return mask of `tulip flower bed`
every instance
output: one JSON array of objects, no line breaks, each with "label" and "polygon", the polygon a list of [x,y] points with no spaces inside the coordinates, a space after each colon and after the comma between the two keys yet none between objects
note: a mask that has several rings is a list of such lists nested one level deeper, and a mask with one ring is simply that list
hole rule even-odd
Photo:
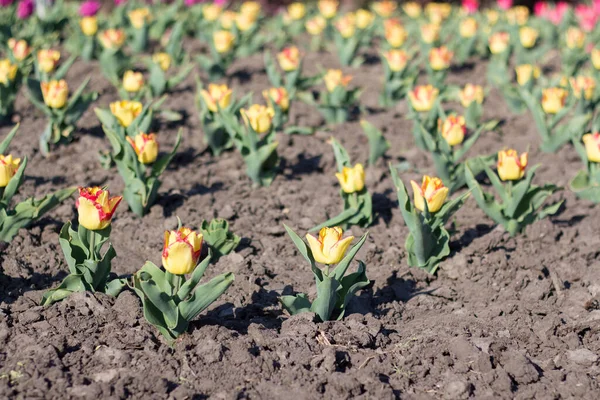
[{"label": "tulip flower bed", "polygon": [[[224,8],[212,3],[142,6],[127,1],[106,14],[89,1],[63,25],[24,19],[35,6],[26,0],[0,9],[0,13],[17,13],[24,30],[15,40],[0,34],[0,135],[0,398],[286,398],[292,394],[305,398],[600,398],[600,209],[600,127],[599,108],[600,48],[589,53],[579,43],[598,43],[600,8],[572,9],[541,3],[535,17],[506,1],[478,12],[476,2],[465,1],[462,6],[375,3],[352,14],[328,0],[306,7],[296,3],[270,17],[252,1]],[[78,33],[41,39],[44,31]]]}]

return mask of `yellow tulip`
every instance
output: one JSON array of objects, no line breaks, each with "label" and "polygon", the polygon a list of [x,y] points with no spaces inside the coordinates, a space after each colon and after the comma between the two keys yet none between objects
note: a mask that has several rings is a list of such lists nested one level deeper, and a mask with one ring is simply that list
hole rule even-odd
[{"label": "yellow tulip", "polygon": [[402,46],[406,40],[407,34],[399,19],[393,18],[394,19],[389,19],[384,22],[384,32],[386,40],[391,47],[397,48]]},{"label": "yellow tulip", "polygon": [[359,29],[363,29],[363,30],[371,26],[375,18],[375,16],[369,11],[364,9],[360,9],[355,12],[356,21],[356,25]]},{"label": "yellow tulip", "polygon": [[596,70],[600,70],[600,48],[595,48],[591,50],[591,58],[592,64]]},{"label": "yellow tulip", "polygon": [[448,50],[447,46],[442,46],[438,48],[432,48],[429,53],[429,62],[432,69],[436,71],[448,69],[450,66],[454,53]]},{"label": "yellow tulip", "polygon": [[160,67],[163,71],[167,71],[170,67],[171,63],[171,57],[168,53],[162,52],[158,52],[160,53],[155,53],[152,57],[152,61]]},{"label": "yellow tulip", "polygon": [[500,54],[506,51],[509,45],[510,36],[508,32],[496,32],[490,36],[488,40],[489,48],[492,54]]},{"label": "yellow tulip", "polygon": [[130,145],[131,145],[138,157],[138,161],[144,164],[150,164],[157,160],[158,152],[158,145],[155,134],[150,134],[140,133],[135,136],[134,140],[128,136],[126,138]]},{"label": "yellow tulip", "polygon": [[421,37],[424,43],[431,44],[439,40],[440,26],[435,24],[423,24],[420,28]]},{"label": "yellow tulip", "polygon": [[238,14],[235,11],[231,10],[226,10],[221,14],[220,19],[220,24],[223,29],[227,30],[231,30],[233,27]]},{"label": "yellow tulip", "polygon": [[325,227],[320,230],[318,239],[307,233],[306,238],[315,261],[322,264],[331,265],[339,263],[343,258],[348,248],[354,237],[350,236],[342,239],[343,232],[342,228],[338,227],[329,228]]},{"label": "yellow tulip", "polygon": [[261,134],[270,131],[272,124],[272,120],[274,116],[274,110],[271,108],[263,105],[255,104],[248,109],[241,109],[240,113],[246,125],[251,127],[255,132]]},{"label": "yellow tulip", "polygon": [[343,75],[343,71],[336,69],[329,69],[323,78],[326,87],[329,92],[333,92],[338,86],[346,87],[352,79],[352,76],[347,75]]},{"label": "yellow tulip", "polygon": [[430,22],[439,25],[450,15],[452,9],[450,4],[444,3],[431,2],[426,5],[425,11],[429,18]]},{"label": "yellow tulip", "polygon": [[537,30],[531,27],[524,26],[519,29],[519,37],[521,44],[524,48],[530,48],[534,47],[537,41],[539,34]]},{"label": "yellow tulip", "polygon": [[475,102],[482,105],[484,98],[484,91],[482,86],[478,85],[469,84],[464,85],[466,86],[459,92],[459,98],[461,103],[463,107],[468,108],[472,102]]},{"label": "yellow tulip", "polygon": [[422,184],[420,185],[411,179],[411,185],[413,189],[414,199],[414,207],[420,211],[424,211],[426,202],[429,213],[435,213],[441,209],[448,195],[449,189],[443,185],[442,181],[438,177],[423,176]]},{"label": "yellow tulip", "polygon": [[526,85],[532,78],[538,79],[541,73],[540,68],[536,66],[532,66],[531,64],[523,64],[516,67],[515,68],[517,79],[518,85],[522,86]]},{"label": "yellow tulip", "polygon": [[566,33],[566,44],[569,49],[582,49],[585,43],[586,35],[584,31],[578,28],[574,27],[569,27]]},{"label": "yellow tulip", "polygon": [[0,83],[4,84],[4,85],[8,86],[9,82],[14,81],[18,68],[16,64],[12,64],[9,59],[2,59],[0,62]]},{"label": "yellow tulip", "polygon": [[202,15],[204,20],[211,22],[218,20],[221,15],[223,11],[222,7],[220,5],[213,3],[209,3],[211,4],[205,4],[202,9]]},{"label": "yellow tulip", "polygon": [[278,63],[283,70],[287,72],[292,71],[298,69],[300,64],[300,52],[296,46],[292,46],[283,49],[282,51],[277,54]]},{"label": "yellow tulip", "polygon": [[235,41],[235,37],[232,33],[228,31],[221,30],[213,33],[213,41],[215,49],[218,53],[225,53],[230,51],[233,47]]},{"label": "yellow tulip", "polygon": [[397,3],[394,1],[385,0],[383,1],[377,1],[373,3],[371,7],[375,13],[379,16],[383,18],[387,18],[391,16],[395,12],[397,8]]},{"label": "yellow tulip", "polygon": [[289,4],[287,8],[287,12],[290,18],[295,21],[300,20],[304,18],[306,14],[306,8],[303,2],[295,2],[290,4]]},{"label": "yellow tulip", "polygon": [[97,18],[94,16],[90,16],[86,17],[82,17],[80,21],[80,28],[83,34],[87,36],[92,36],[96,34],[98,29],[98,25]]},{"label": "yellow tulip", "polygon": [[343,167],[342,172],[335,174],[339,182],[341,187],[344,192],[349,194],[362,191],[365,185],[365,173],[362,164],[358,163],[352,168],[347,167]]},{"label": "yellow tulip", "polygon": [[587,100],[591,100],[595,92],[596,86],[596,82],[593,77],[585,76],[580,76],[576,77],[571,77],[570,82],[573,92],[574,96],[579,99],[583,96]]},{"label": "yellow tulip", "polygon": [[14,159],[10,154],[6,156],[0,154],[0,188],[6,187],[11,179],[17,172],[20,164],[21,158]]},{"label": "yellow tulip", "polygon": [[497,169],[500,179],[504,181],[511,180],[520,180],[524,176],[528,161],[528,154],[524,153],[519,156],[516,150],[512,149],[503,150],[498,153]]},{"label": "yellow tulip", "polygon": [[412,1],[408,2],[406,2],[403,6],[403,10],[406,15],[413,19],[414,19],[418,18],[421,14],[422,12],[422,8],[420,4],[416,2]]},{"label": "yellow tulip", "polygon": [[509,23],[513,25],[517,24],[518,25],[522,25],[526,24],[529,18],[529,9],[525,6],[515,6],[506,11],[506,17]]},{"label": "yellow tulip", "polygon": [[164,235],[164,245],[162,253],[162,264],[166,271],[175,275],[183,275],[191,273],[197,265],[201,252],[203,239],[203,235],[197,233],[186,227],[182,227],[177,230],[166,231]]},{"label": "yellow tulip", "polygon": [[40,86],[45,104],[51,108],[58,109],[64,107],[67,102],[69,91],[68,85],[65,80],[52,80],[49,82],[41,82]]},{"label": "yellow tulip", "polygon": [[585,146],[587,157],[590,162],[600,163],[600,135],[599,131],[594,133],[586,134],[582,137]]},{"label": "yellow tulip", "polygon": [[318,15],[306,21],[305,26],[305,27],[309,34],[310,34],[314,36],[320,35],[325,28],[327,24],[326,20],[320,15]]},{"label": "yellow tulip", "polygon": [[416,87],[408,93],[408,96],[412,106],[415,110],[419,112],[423,112],[431,110],[436,100],[439,93],[439,90],[431,85],[427,85],[423,86],[418,86]]},{"label": "yellow tulip", "polygon": [[460,36],[464,38],[471,38],[475,36],[477,32],[478,24],[476,19],[471,17],[468,17],[461,22],[459,30],[460,32]]},{"label": "yellow tulip", "polygon": [[10,38],[7,43],[10,50],[11,50],[14,57],[17,61],[21,61],[25,59],[31,52],[31,48],[25,40],[17,40],[13,38]]},{"label": "yellow tulip", "polygon": [[334,25],[340,34],[343,38],[349,38],[353,36],[355,32],[355,17],[353,13],[348,13],[337,20]]},{"label": "yellow tulip", "polygon": [[566,102],[568,96],[568,92],[562,88],[557,88],[556,87],[552,88],[542,89],[542,97],[541,104],[543,109],[545,113],[550,114],[555,114],[561,110],[564,106]]},{"label": "yellow tulip", "polygon": [[489,9],[485,11],[486,17],[489,24],[491,26],[495,25],[499,19],[499,13],[497,10],[493,9]]},{"label": "yellow tulip", "polygon": [[263,96],[268,103],[271,108],[274,108],[272,103],[274,103],[284,112],[288,110],[290,104],[289,100],[289,96],[287,90],[283,87],[276,88],[272,88],[263,91]]},{"label": "yellow tulip", "polygon": [[110,103],[110,109],[112,114],[116,117],[118,121],[123,127],[127,128],[137,117],[141,112],[143,108],[142,103],[135,101],[131,101],[124,100]]},{"label": "yellow tulip", "polygon": [[129,70],[124,73],[122,85],[124,90],[131,93],[137,92],[143,87],[144,83],[144,78],[142,73]]},{"label": "yellow tulip", "polygon": [[323,17],[327,19],[331,19],[336,16],[339,5],[339,1],[335,0],[319,0],[318,3],[318,8],[320,13]]},{"label": "yellow tulip", "polygon": [[38,63],[40,70],[46,73],[52,72],[55,68],[60,58],[60,52],[55,50],[44,49],[38,51],[37,56]]},{"label": "yellow tulip", "polygon": [[443,138],[445,139],[449,146],[455,146],[461,144],[463,141],[467,130],[466,125],[465,119],[463,116],[449,115],[444,121],[438,120],[439,129]]},{"label": "yellow tulip", "polygon": [[95,231],[104,229],[110,225],[112,218],[117,207],[122,199],[122,196],[110,198],[110,192],[106,189],[98,187],[89,187],[87,188],[79,187],[79,197],[75,204],[78,211],[78,218],[79,224],[89,230]]},{"label": "yellow tulip", "polygon": [[232,90],[225,84],[221,85],[211,83],[208,86],[208,90],[201,90],[201,95],[208,109],[212,112],[217,112],[219,108],[223,109],[227,107],[230,103],[232,94]]},{"label": "yellow tulip", "polygon": [[251,29],[254,25],[256,21],[256,19],[249,14],[246,14],[238,13],[235,20],[236,26],[240,32],[245,32]]},{"label": "yellow tulip", "polygon": [[261,10],[261,5],[259,2],[255,1],[245,1],[241,4],[240,9],[240,13],[247,16],[252,19],[255,20],[259,17]]},{"label": "yellow tulip", "polygon": [[408,55],[405,51],[397,49],[393,49],[383,53],[383,56],[386,60],[387,64],[392,72],[398,72],[404,70],[408,62]]},{"label": "yellow tulip", "polygon": [[140,29],[144,27],[151,19],[151,14],[149,8],[139,8],[132,10],[128,13],[128,17],[131,24],[135,29]]},{"label": "yellow tulip", "polygon": [[99,40],[103,47],[107,49],[116,49],[120,48],[123,44],[125,40],[126,36],[124,31],[120,29],[107,29],[99,34]]}]

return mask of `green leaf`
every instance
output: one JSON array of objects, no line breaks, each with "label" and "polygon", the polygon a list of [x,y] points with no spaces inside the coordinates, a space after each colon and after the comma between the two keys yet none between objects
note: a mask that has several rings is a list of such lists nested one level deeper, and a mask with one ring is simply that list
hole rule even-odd
[{"label": "green leaf", "polygon": [[209,264],[211,260],[211,253],[209,249],[209,254],[200,264],[196,266],[189,280],[188,280],[182,285],[177,293],[177,298],[184,301],[195,288],[202,278],[206,269]]},{"label": "green leaf", "polygon": [[179,313],[177,306],[169,294],[161,289],[154,280],[142,280],[140,283],[140,287],[150,302],[162,313],[168,328],[171,329],[175,328],[178,324]]},{"label": "green leaf", "polygon": [[187,322],[194,318],[222,295],[233,282],[235,278],[233,273],[224,273],[214,278],[207,283],[196,287],[191,297],[179,304],[179,308],[181,315]]},{"label": "green leaf", "polygon": [[177,151],[181,142],[182,136],[182,129],[180,128],[177,135],[176,142],[172,151],[168,155],[164,156],[160,159],[155,162],[152,167],[152,176],[157,178],[161,175],[171,162]]},{"label": "green leaf", "polygon": [[17,171],[9,181],[2,194],[1,202],[0,203],[4,208],[8,208],[13,197],[16,193],[21,185],[24,178],[24,172],[27,166],[28,162],[27,157],[24,157]]},{"label": "green leaf", "polygon": [[311,310],[317,314],[321,321],[329,321],[334,309],[337,302],[337,290],[339,286],[339,282],[334,278],[323,274],[321,281],[317,281],[317,296],[311,306]]},{"label": "green leaf", "polygon": [[4,140],[0,143],[0,154],[6,154],[11,142],[15,136],[19,128],[20,124],[16,124],[7,135]]},{"label": "green leaf", "polygon": [[292,295],[284,296],[280,296],[279,300],[281,303],[283,308],[287,311],[292,315],[295,315],[300,313],[307,312],[311,311],[311,303],[307,298],[306,294],[299,294],[296,296],[290,296]]},{"label": "green leaf", "polygon": [[505,215],[510,218],[516,218],[517,216],[515,214],[521,202],[524,198],[530,189],[532,180],[535,175],[535,171],[541,166],[538,164],[528,170],[526,175],[524,179],[520,180],[513,188],[511,192],[512,196],[505,206]]},{"label": "green leaf", "polygon": [[346,150],[334,137],[330,138],[330,143],[333,147],[334,153],[336,160],[338,172],[342,173],[343,167],[352,167],[351,163],[350,158]]},{"label": "green leaf", "polygon": [[365,120],[361,120],[360,124],[368,139],[369,145],[369,165],[374,165],[378,159],[384,155],[386,151],[390,148],[390,144],[384,137],[381,131],[372,124]]},{"label": "green leaf", "polygon": [[362,247],[368,236],[368,231],[361,238],[357,244],[351,248],[341,262],[338,263],[333,271],[335,279],[340,280],[343,278],[350,264],[354,258],[356,254],[360,249]]}]

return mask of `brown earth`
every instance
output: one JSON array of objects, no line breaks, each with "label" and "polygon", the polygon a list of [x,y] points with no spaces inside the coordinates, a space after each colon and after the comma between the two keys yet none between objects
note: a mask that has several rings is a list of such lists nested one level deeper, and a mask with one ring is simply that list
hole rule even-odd
[{"label": "brown earth", "polygon": [[[314,293],[313,275],[283,230],[283,222],[301,232],[341,210],[333,153],[326,141],[332,134],[344,143],[354,160],[366,162],[369,148],[357,121],[318,131],[313,137],[280,136],[281,172],[270,187],[253,190],[243,171],[243,161],[235,151],[214,159],[205,149],[193,101],[195,88],[191,76],[167,102],[168,108],[185,112],[183,145],[171,168],[166,172],[158,204],[141,220],[121,205],[114,220],[112,239],[118,254],[112,269],[123,277],[133,273],[148,259],[159,264],[163,230],[175,227],[177,216],[194,228],[204,219],[220,216],[229,219],[235,232],[245,238],[236,253],[223,258],[209,269],[210,276],[233,270],[237,279],[229,291],[195,321],[172,349],[143,318],[138,297],[126,291],[115,299],[102,294],[82,293],[44,309],[38,305],[44,291],[57,285],[67,272],[57,240],[61,224],[76,216],[74,200],[66,202],[29,230],[23,230],[0,254],[0,398],[268,398],[328,399],[449,398],[599,398],[600,309],[600,210],[566,190],[555,197],[566,199],[566,207],[559,216],[533,224],[523,235],[513,239],[496,227],[470,199],[454,220],[453,252],[435,277],[407,267],[403,244],[408,232],[400,214],[386,163],[408,162],[412,168],[401,176],[406,181],[434,171],[428,155],[414,148],[404,103],[387,112],[377,107],[382,67],[374,62],[350,71],[355,77],[353,84],[366,88],[361,100],[370,112],[367,119],[383,129],[392,146],[388,157],[366,172],[377,216],[368,241],[357,257],[365,261],[372,284],[352,302],[352,312],[341,322],[314,323],[310,314],[288,317],[282,313],[277,296],[294,291]],[[10,152],[31,158],[21,196],[40,195],[68,185],[108,185],[115,194],[124,187],[116,171],[102,170],[96,152],[109,146],[91,109],[83,118],[76,142],[58,149],[46,160],[36,149],[44,121],[22,94],[16,106],[23,124]],[[535,180],[565,185],[582,165],[575,151],[567,146],[554,155],[538,152],[538,136],[530,115],[512,116],[498,93],[492,90],[485,105],[486,117],[504,120],[501,131],[483,135],[471,153],[492,153],[505,146],[531,151],[531,163],[543,163]],[[229,82],[241,93],[252,91],[260,102],[260,91],[268,86],[260,54],[234,64]],[[91,74],[91,87],[102,94],[96,106],[106,107],[117,95],[106,83],[96,67],[77,63],[69,73],[72,87]],[[478,64],[452,74],[451,83],[485,83],[485,64]],[[322,121],[316,112],[301,104],[294,104],[293,118],[298,125],[318,126]],[[317,66],[337,67],[336,57],[324,53],[307,55],[306,70],[315,73]],[[178,126],[157,121],[155,129],[165,150],[172,146]],[[11,129],[5,125],[0,130],[2,137]]]}]

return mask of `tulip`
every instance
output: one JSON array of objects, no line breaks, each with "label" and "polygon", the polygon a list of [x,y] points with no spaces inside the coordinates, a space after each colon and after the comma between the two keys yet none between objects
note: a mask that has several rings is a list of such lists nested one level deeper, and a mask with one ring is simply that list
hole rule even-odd
[{"label": "tulip", "polygon": [[81,18],[80,22],[79,22],[82,33],[87,36],[92,36],[96,34],[98,29],[98,25],[97,18],[94,16],[87,16],[89,17],[85,17]]},{"label": "tulip", "polygon": [[436,71],[444,70],[449,68],[451,63],[452,58],[454,53],[448,50],[447,46],[442,46],[438,48],[432,48],[429,53],[429,62],[432,69]]},{"label": "tulip", "polygon": [[488,9],[485,13],[486,13],[486,18],[490,26],[492,26],[496,24],[499,19],[499,12],[496,10],[492,9]]},{"label": "tulip", "polygon": [[420,211],[424,211],[426,202],[429,213],[434,213],[440,210],[444,203],[448,195],[449,189],[443,185],[442,181],[438,178],[425,175],[420,186],[417,182],[411,180],[411,185],[413,189],[414,199],[414,207]]},{"label": "tulip", "polygon": [[383,56],[387,62],[389,67],[392,72],[398,72],[404,70],[408,62],[408,55],[404,50],[393,49],[383,53]]},{"label": "tulip", "polygon": [[66,103],[68,98],[69,90],[68,86],[65,80],[52,80],[49,82],[41,82],[40,86],[45,104],[49,107],[57,109],[64,107]]},{"label": "tulip", "polygon": [[375,16],[370,11],[364,9],[360,9],[355,12],[356,21],[356,26],[360,29],[366,29],[371,26],[375,18]]},{"label": "tulip", "polygon": [[339,5],[339,1],[335,0],[319,0],[318,3],[318,8],[320,13],[324,18],[328,19],[332,19],[337,14],[337,10]]},{"label": "tulip", "polygon": [[128,13],[128,17],[131,24],[135,29],[140,29],[144,27],[151,19],[151,14],[149,8],[138,8],[133,10]]},{"label": "tulip", "polygon": [[89,230],[95,231],[107,228],[111,223],[112,218],[117,207],[122,199],[122,196],[110,198],[110,192],[106,189],[98,187],[89,187],[87,188],[79,187],[79,197],[75,204],[78,211],[78,220],[80,225]]},{"label": "tulip", "polygon": [[300,20],[304,18],[306,14],[306,9],[305,5],[301,2],[296,2],[289,4],[287,8],[287,12],[290,18],[295,21]]},{"label": "tulip", "polygon": [[379,16],[383,18],[387,18],[391,16],[395,12],[397,8],[397,3],[394,1],[384,0],[386,1],[377,1],[372,4],[372,8],[375,13]]},{"label": "tulip", "polygon": [[111,112],[117,119],[122,126],[126,128],[134,121],[141,112],[143,108],[142,103],[135,101],[131,101],[123,100],[111,103],[110,104],[110,108]]},{"label": "tulip", "polygon": [[519,29],[519,36],[521,44],[524,48],[531,48],[535,46],[539,34],[537,30],[531,27],[524,26]]},{"label": "tulip", "polygon": [[10,180],[16,173],[19,167],[21,159],[13,159],[12,155],[9,154],[8,156],[0,155],[0,188],[3,188],[7,186]]},{"label": "tulip", "polygon": [[82,3],[81,4],[79,8],[79,15],[83,17],[91,17],[96,15],[100,9],[101,7],[101,3],[97,1],[93,0],[89,0]]},{"label": "tulip", "polygon": [[162,69],[160,70],[166,71],[170,68],[171,62],[171,57],[168,53],[162,52],[158,52],[160,53],[155,53],[152,57],[152,61],[156,64]]},{"label": "tulip", "polygon": [[499,54],[504,53],[507,49],[509,45],[510,36],[508,32],[496,32],[490,36],[488,40],[489,44],[489,48],[492,54]]},{"label": "tulip", "polygon": [[408,93],[408,96],[412,106],[415,110],[419,112],[423,112],[431,110],[436,100],[439,93],[439,90],[431,85],[424,86],[418,86],[416,87]]},{"label": "tulip", "polygon": [[132,93],[138,92],[142,88],[144,84],[144,78],[142,73],[129,70],[124,73],[122,85],[125,91]]},{"label": "tulip", "polygon": [[543,109],[545,113],[550,114],[555,114],[561,110],[564,106],[566,102],[568,96],[568,92],[562,88],[555,88],[551,88],[543,89],[542,93],[542,97],[541,104]]},{"label": "tulip", "polygon": [[284,111],[284,112],[288,110],[289,106],[289,98],[287,90],[283,86],[278,88],[271,88],[268,90],[263,91],[263,96],[268,103],[271,108],[273,108],[272,101],[280,108]]},{"label": "tulip", "polygon": [[274,110],[271,108],[263,105],[255,104],[248,109],[241,109],[240,113],[246,125],[251,127],[255,132],[260,134],[268,132],[271,128],[272,124],[272,120],[274,116]]},{"label": "tulip", "polygon": [[523,64],[516,67],[515,68],[517,79],[518,85],[522,86],[526,85],[532,78],[536,79],[539,78],[541,72],[539,67],[528,64]]},{"label": "tulip", "polygon": [[355,32],[355,17],[353,13],[348,13],[337,20],[334,25],[340,34],[343,38],[349,38],[353,36]]},{"label": "tulip", "polygon": [[479,1],[477,0],[462,0],[462,10],[468,14],[472,14],[476,13],[479,8]]},{"label": "tulip", "polygon": [[322,264],[330,265],[339,263],[343,258],[348,248],[354,237],[350,236],[342,239],[343,231],[341,227],[337,227],[329,228],[325,227],[320,230],[318,239],[307,233],[306,238],[315,261]]},{"label": "tulip", "polygon": [[585,146],[587,157],[590,162],[600,163],[600,135],[599,131],[594,133],[585,134],[582,138]]},{"label": "tulip", "polygon": [[300,52],[296,46],[292,46],[290,47],[284,48],[281,52],[277,54],[278,63],[283,70],[287,72],[297,70],[300,64]]},{"label": "tulip", "polygon": [[220,24],[222,28],[227,30],[231,30],[234,24],[237,17],[237,13],[235,11],[229,10],[225,10],[221,15],[219,21],[220,19]]},{"label": "tulip", "polygon": [[511,8],[513,3],[513,0],[497,0],[497,4],[499,8],[506,11],[507,10]]},{"label": "tulip", "polygon": [[197,233],[186,227],[182,227],[177,230],[170,231],[166,231],[164,235],[164,245],[162,255],[162,264],[166,271],[174,275],[183,275],[191,273],[195,268],[200,257],[203,239],[203,235]]},{"label": "tulip", "polygon": [[408,34],[398,19],[389,19],[384,22],[384,31],[386,40],[390,46],[396,48],[401,47],[404,43]]},{"label": "tulip", "polygon": [[241,14],[246,15],[254,20],[258,18],[261,11],[261,6],[259,2],[253,1],[246,1],[241,4],[240,8],[240,12]]},{"label": "tulip", "polygon": [[430,22],[434,24],[439,25],[449,16],[452,10],[451,5],[446,3],[441,3],[431,2],[426,5],[425,11],[429,18]]},{"label": "tulip", "polygon": [[6,86],[8,86],[9,82],[14,80],[18,69],[17,65],[11,63],[9,59],[2,59],[0,62],[0,82]]},{"label": "tulip", "polygon": [[202,13],[203,19],[207,21],[212,22],[216,21],[221,15],[223,10],[221,6],[217,4],[213,3],[212,4],[208,4],[204,5],[202,9]]},{"label": "tulip", "polygon": [[600,48],[595,48],[591,50],[591,58],[592,64],[596,70],[600,70]]},{"label": "tulip", "polygon": [[227,107],[230,103],[231,99],[232,91],[227,85],[209,84],[208,86],[208,90],[201,90],[201,95],[208,109],[212,112],[217,112],[219,108],[223,109]]},{"label": "tulip", "polygon": [[528,161],[528,154],[524,153],[519,156],[516,150],[510,149],[506,150],[503,150],[498,153],[498,158],[497,169],[500,179],[504,181],[520,180],[524,176]]},{"label": "tulip", "polygon": [[439,127],[441,134],[448,144],[450,146],[455,146],[460,144],[463,142],[466,132],[466,127],[465,118],[462,116],[449,115],[445,121],[438,120]]},{"label": "tulip", "polygon": [[218,53],[224,53],[228,52],[233,48],[235,37],[232,33],[228,31],[221,30],[213,33],[213,41],[215,49]]},{"label": "tulip", "polygon": [[339,182],[341,187],[344,192],[349,194],[362,191],[365,185],[365,173],[362,164],[358,163],[352,168],[347,167],[343,167],[342,172],[335,174]]},{"label": "tulip", "polygon": [[245,32],[251,29],[254,25],[256,21],[256,19],[250,15],[246,14],[238,13],[235,20],[236,26],[240,32]]},{"label": "tulip", "polygon": [[18,18],[21,19],[25,19],[31,16],[33,13],[35,6],[34,0],[22,0],[18,2],[16,14]]},{"label": "tulip", "polygon": [[572,86],[574,96],[579,99],[583,96],[587,100],[591,100],[594,94],[596,87],[596,82],[594,78],[587,76],[579,76],[577,77],[571,77],[570,80],[571,88]]},{"label": "tulip", "polygon": [[352,80],[352,76],[348,75],[344,76],[342,71],[337,69],[329,69],[323,78],[327,89],[329,92],[333,92],[338,86],[346,87],[351,80]]},{"label": "tulip", "polygon": [[120,29],[107,29],[99,34],[99,40],[103,47],[107,49],[116,49],[120,48],[123,44],[125,40],[126,36],[124,31]]},{"label": "tulip", "polygon": [[464,85],[466,86],[459,93],[459,98],[461,103],[463,107],[468,108],[472,102],[475,102],[482,105],[484,98],[484,91],[482,86],[478,85],[469,84]]},{"label": "tulip", "polygon": [[461,37],[466,38],[471,38],[475,36],[477,32],[478,25],[476,19],[471,17],[469,17],[462,21],[460,25],[459,31]]},{"label": "tulip", "polygon": [[566,33],[566,44],[569,49],[579,49],[583,48],[585,41],[586,37],[585,32],[578,28],[574,27],[569,27]]},{"label": "tulip", "polygon": [[420,27],[421,38],[425,44],[431,44],[439,40],[440,26],[435,24],[425,24]]},{"label": "tulip", "polygon": [[421,15],[422,11],[422,6],[418,3],[413,1],[409,1],[403,5],[403,10],[407,16],[408,16],[413,19],[417,18]]},{"label": "tulip", "polygon": [[158,145],[155,134],[138,133],[133,140],[130,136],[125,137],[134,150],[138,157],[138,161],[144,164],[150,164],[154,162],[157,158],[158,154]]},{"label": "tulip", "polygon": [[50,50],[44,49],[37,52],[37,58],[39,67],[43,72],[48,73],[52,72],[55,68],[60,58],[60,52],[55,50]]},{"label": "tulip", "polygon": [[506,11],[506,17],[509,23],[513,25],[517,24],[518,25],[522,25],[526,24],[529,18],[529,9],[525,6],[515,6]]},{"label": "tulip", "polygon": [[305,27],[309,34],[313,35],[314,36],[320,35],[325,28],[327,24],[326,20],[320,15],[318,15],[306,21],[305,26]]},{"label": "tulip", "polygon": [[13,38],[10,38],[7,43],[9,48],[12,52],[14,57],[17,61],[21,61],[25,59],[31,52],[31,48],[25,40],[21,39],[22,40],[17,40]]}]

